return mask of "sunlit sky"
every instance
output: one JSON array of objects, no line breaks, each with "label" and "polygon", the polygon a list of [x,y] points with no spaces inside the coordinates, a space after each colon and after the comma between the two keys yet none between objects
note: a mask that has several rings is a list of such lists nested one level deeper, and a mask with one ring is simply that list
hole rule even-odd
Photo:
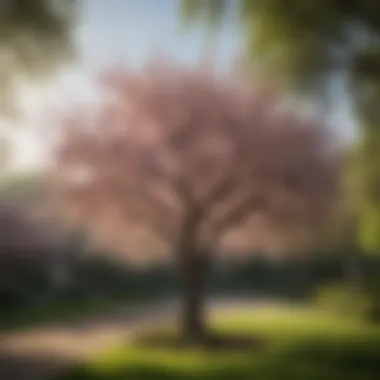
[{"label": "sunlit sky", "polygon": [[[44,144],[41,140],[41,128],[43,117],[51,107],[72,101],[91,98],[93,90],[91,86],[91,76],[99,69],[115,63],[126,62],[130,65],[138,66],[153,54],[159,54],[172,57],[184,64],[195,62],[204,53],[205,43],[205,32],[203,28],[196,28],[186,31],[179,17],[180,0],[83,0],[81,10],[81,17],[74,35],[78,50],[78,59],[69,66],[48,85],[42,88],[29,87],[24,90],[25,116],[17,132],[13,133],[16,144],[14,155],[14,165],[20,168],[35,167],[44,163]],[[239,27],[232,15],[224,24],[217,40],[218,62],[226,63],[237,54],[241,45]],[[352,135],[352,122],[342,95],[342,101],[338,101],[337,111],[333,116],[333,123],[338,125],[344,135]],[[43,126],[49,129],[55,126]],[[39,128],[39,133],[34,132]]]}]

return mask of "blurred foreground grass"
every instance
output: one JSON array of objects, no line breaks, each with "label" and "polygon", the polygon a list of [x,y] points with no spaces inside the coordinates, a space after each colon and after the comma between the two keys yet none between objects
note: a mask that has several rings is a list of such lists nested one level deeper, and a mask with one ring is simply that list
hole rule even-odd
[{"label": "blurred foreground grass", "polygon": [[130,343],[106,353],[86,365],[72,370],[59,380],[115,380],[134,379],[139,380],[162,379],[216,379],[305,380],[370,380],[380,379],[380,327],[375,327],[356,320],[340,318],[309,309],[289,308],[282,307],[239,312],[238,311],[217,315],[213,319],[214,329],[221,333],[259,337],[263,342],[263,346],[252,349],[209,351],[167,348],[139,348],[136,344]]}]

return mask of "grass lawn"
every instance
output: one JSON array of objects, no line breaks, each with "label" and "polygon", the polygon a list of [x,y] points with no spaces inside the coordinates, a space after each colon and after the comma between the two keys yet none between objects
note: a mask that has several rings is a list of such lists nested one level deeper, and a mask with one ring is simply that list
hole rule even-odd
[{"label": "grass lawn", "polygon": [[171,348],[139,348],[132,343],[105,353],[83,367],[73,369],[58,380],[102,380],[199,379],[220,380],[224,379],[243,380],[253,379],[270,380],[380,380],[380,327],[373,327],[354,320],[342,319],[311,310],[281,307],[254,311],[232,312],[212,318],[215,330],[225,333],[238,334],[246,336],[260,336],[263,340],[262,348],[207,352],[198,350],[183,350]]}]

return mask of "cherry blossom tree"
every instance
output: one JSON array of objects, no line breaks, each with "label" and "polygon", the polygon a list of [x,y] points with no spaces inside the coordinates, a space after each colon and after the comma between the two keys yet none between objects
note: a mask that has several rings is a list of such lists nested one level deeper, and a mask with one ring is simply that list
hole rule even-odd
[{"label": "cherry blossom tree", "polygon": [[223,74],[204,69],[185,69],[165,63],[151,63],[139,71],[112,69],[100,75],[99,82],[106,97],[100,107],[78,108],[65,115],[62,122],[61,137],[55,158],[56,175],[54,183],[57,200],[71,222],[85,226],[94,244],[106,247],[137,263],[174,259],[178,264],[183,284],[183,299],[182,330],[185,338],[197,341],[205,339],[207,330],[204,314],[204,291],[209,265],[215,256],[248,254],[259,249],[271,254],[301,253],[303,248],[321,238],[338,192],[337,179],[338,162],[336,146],[326,127],[280,108],[280,100],[261,86],[253,86],[237,73]]}]

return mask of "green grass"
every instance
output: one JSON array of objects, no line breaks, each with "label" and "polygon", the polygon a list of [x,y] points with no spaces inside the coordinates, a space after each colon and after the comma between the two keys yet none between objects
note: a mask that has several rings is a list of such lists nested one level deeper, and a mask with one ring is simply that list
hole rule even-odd
[{"label": "green grass", "polygon": [[62,301],[47,305],[43,307],[32,307],[26,308],[16,311],[0,312],[0,331],[4,330],[8,331],[34,327],[44,325],[51,323],[59,323],[71,320],[87,318],[93,315],[98,316],[103,313],[108,314],[131,305],[135,305],[149,301],[149,298],[144,299],[129,297],[124,297],[92,300],[70,301]]},{"label": "green grass", "polygon": [[74,369],[58,380],[104,380],[197,379],[221,380],[225,379],[242,380],[254,379],[267,380],[376,380],[380,379],[380,329],[357,321],[342,319],[311,310],[290,309],[282,308],[239,313],[231,313],[213,319],[214,329],[226,333],[260,336],[266,343],[261,349],[208,352],[197,350],[154,349],[138,348],[132,344],[111,350],[84,366]]}]

